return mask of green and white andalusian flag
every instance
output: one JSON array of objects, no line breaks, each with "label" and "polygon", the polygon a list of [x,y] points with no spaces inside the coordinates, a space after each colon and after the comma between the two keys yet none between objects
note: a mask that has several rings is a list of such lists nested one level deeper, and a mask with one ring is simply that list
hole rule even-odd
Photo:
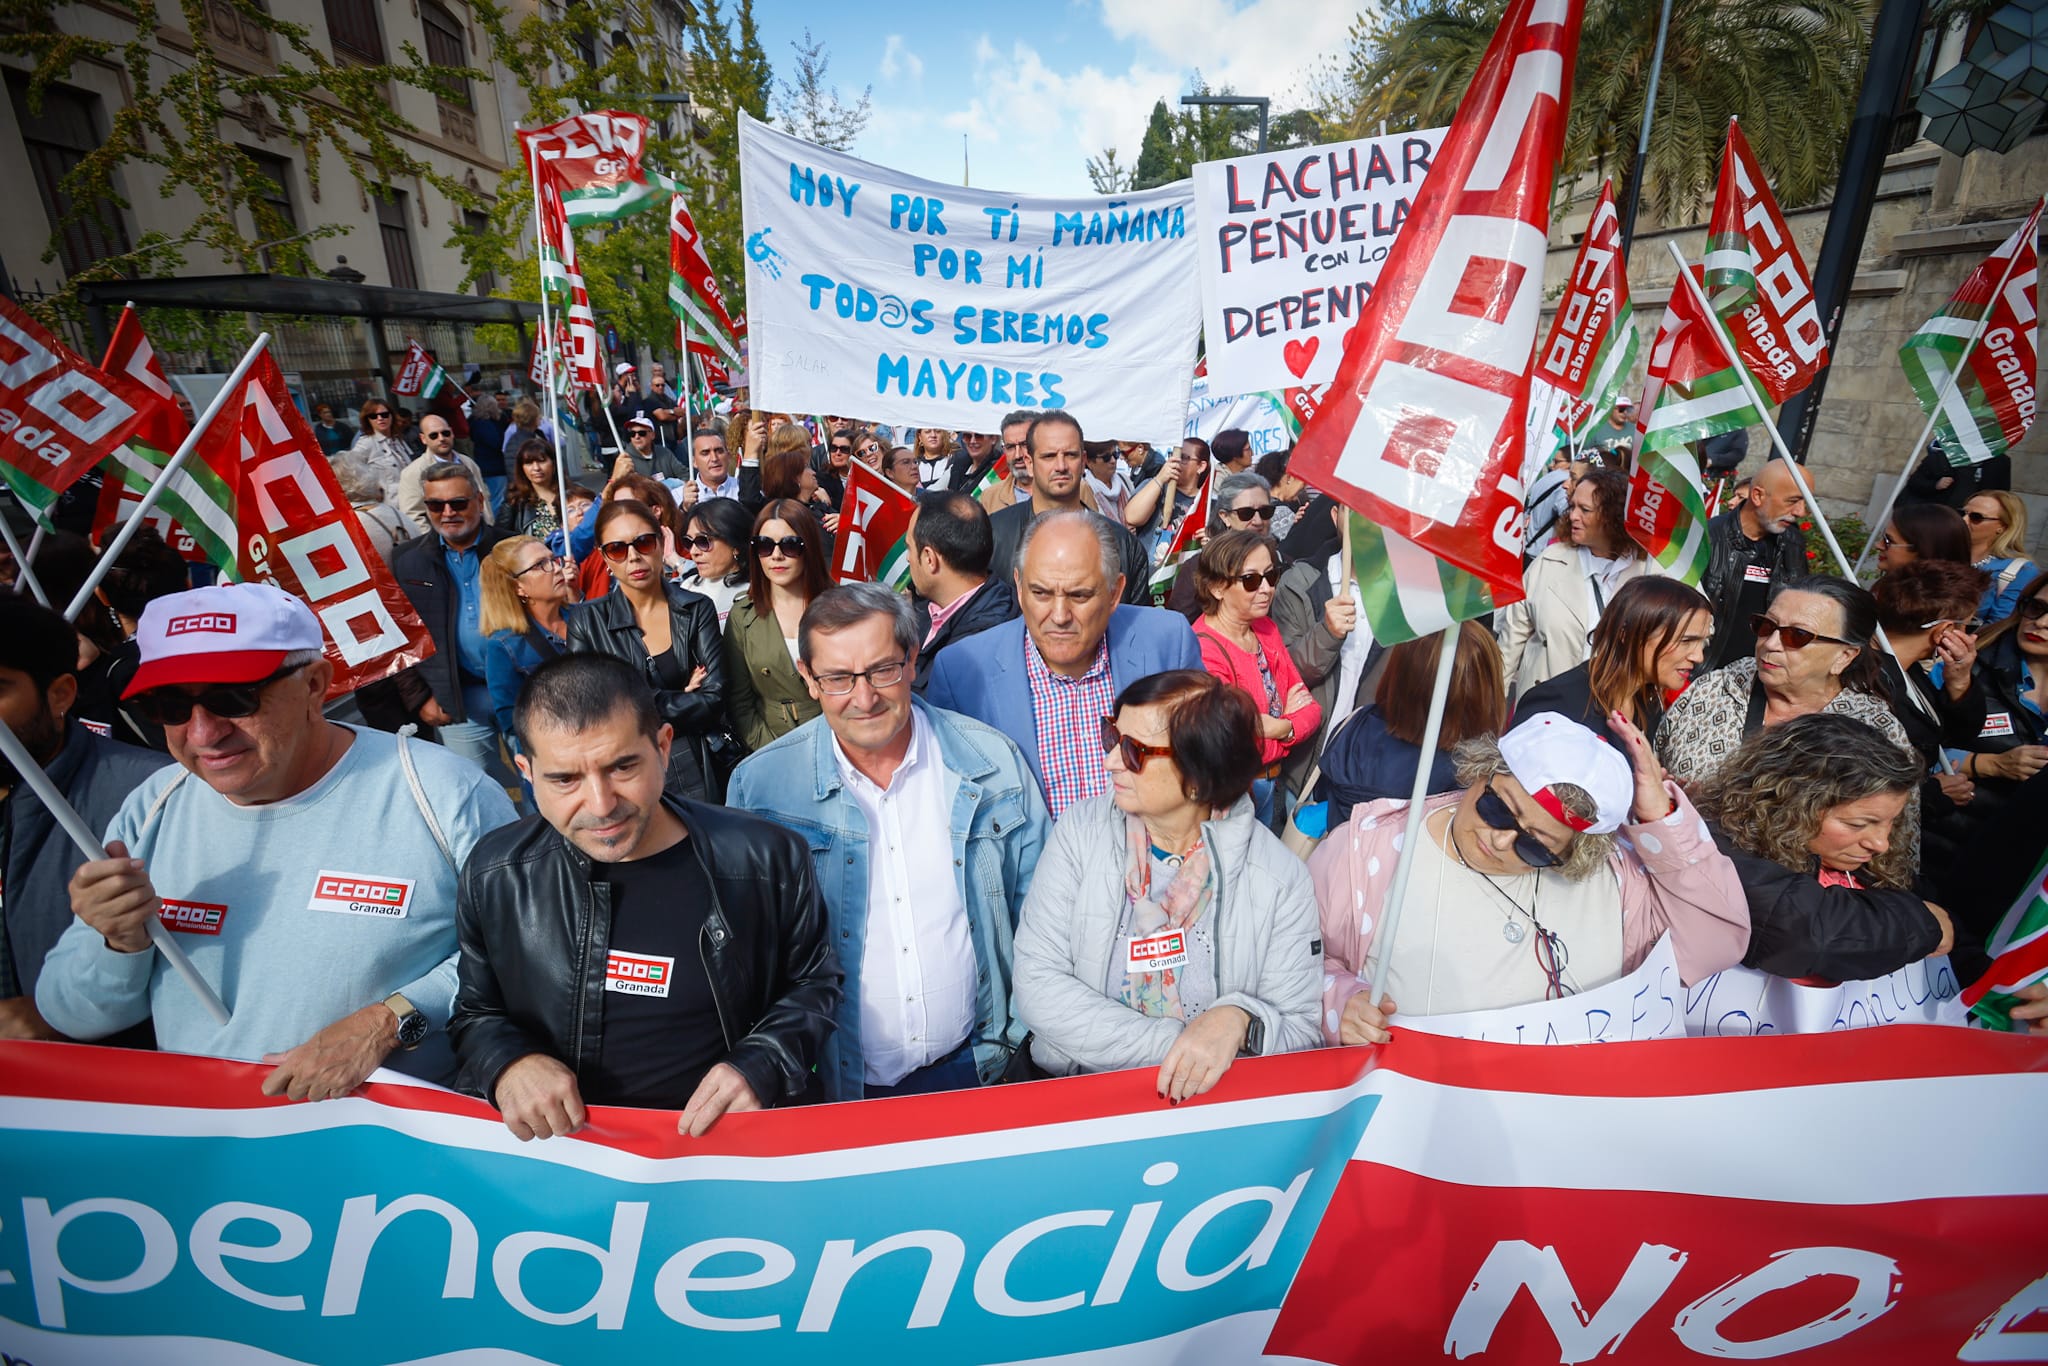
[{"label": "green and white andalusian flag", "polygon": [[1962,993],[1961,1001],[1979,1022],[2004,1031],[2020,1028],[2010,1019],[2010,1008],[2020,1003],[2015,993],[2048,978],[2048,857],[2044,857],[2028,884],[1985,945],[1993,961],[1986,973]]},{"label": "green and white andalusian flag", "polygon": [[1640,347],[1626,275],[1617,211],[1611,181],[1604,185],[1591,215],[1550,332],[1537,354],[1531,377],[1562,393],[1563,403],[1554,427],[1553,450],[1567,442],[1575,449],[1584,447],[1629,382]]},{"label": "green and white andalusian flag", "polygon": [[[102,464],[139,495],[147,493],[191,429],[134,308],[125,308],[114,330],[103,369],[135,379],[157,400],[133,436]],[[233,579],[237,569],[237,491],[232,474],[215,469],[197,450],[167,483],[157,505],[191,538],[205,558]]]},{"label": "green and white andalusian flag", "polygon": [[616,220],[660,206],[667,186],[651,183],[641,163],[648,127],[646,116],[619,111],[600,111],[573,115],[545,127],[517,132],[530,171],[546,175],[559,190],[564,215],[571,226]]},{"label": "green and white andalusian flag", "polygon": [[1496,602],[1486,581],[1438,558],[1418,544],[1391,533],[1353,511],[1350,515],[1353,572],[1375,642],[1391,645],[1441,632],[1453,622],[1470,620],[1494,610]]}]

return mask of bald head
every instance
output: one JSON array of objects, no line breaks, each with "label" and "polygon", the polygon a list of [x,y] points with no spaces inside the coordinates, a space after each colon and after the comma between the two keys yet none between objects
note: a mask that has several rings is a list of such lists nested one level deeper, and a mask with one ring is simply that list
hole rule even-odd
[{"label": "bald head", "polygon": [[1751,482],[1744,510],[1745,530],[1756,536],[1781,533],[1798,521],[1805,513],[1805,504],[1796,477],[1781,458],[1774,458],[1765,463]]},{"label": "bald head", "polygon": [[1073,677],[1081,677],[1092,663],[1122,590],[1118,545],[1113,527],[1100,515],[1080,509],[1043,514],[1028,526],[1015,571],[1015,585],[1026,629],[1049,669]]}]

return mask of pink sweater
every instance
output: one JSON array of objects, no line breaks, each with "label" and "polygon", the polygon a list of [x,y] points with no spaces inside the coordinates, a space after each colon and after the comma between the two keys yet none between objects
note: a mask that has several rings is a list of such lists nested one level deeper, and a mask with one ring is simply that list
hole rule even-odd
[{"label": "pink sweater", "polygon": [[[1617,875],[1625,971],[1633,971],[1668,931],[1682,982],[1689,986],[1741,962],[1751,938],[1747,899],[1733,863],[1717,849],[1704,822],[1676,783],[1666,780],[1665,791],[1677,801],[1676,810],[1657,821],[1623,824],[1609,865]],[[1321,914],[1325,955],[1324,1026],[1329,1043],[1338,1043],[1336,1028],[1349,999],[1369,987],[1363,976],[1397,863],[1396,838],[1404,831],[1407,801],[1380,800],[1355,807],[1347,824],[1330,833],[1308,860]],[[1456,803],[1464,794],[1455,791],[1426,801],[1426,812]],[[1419,913],[1411,904],[1403,916]]]},{"label": "pink sweater", "polygon": [[[1267,713],[1266,694],[1256,658],[1214,630],[1205,616],[1194,625],[1205,669],[1249,694],[1258,713]],[[1251,628],[1272,676],[1281,703],[1303,679],[1286,648],[1277,625],[1268,616],[1253,620]],[[1308,741],[1322,723],[1321,705],[1311,697],[1301,709],[1283,715],[1294,724],[1293,741],[1261,738],[1261,763],[1270,765],[1284,758],[1294,746]]]}]

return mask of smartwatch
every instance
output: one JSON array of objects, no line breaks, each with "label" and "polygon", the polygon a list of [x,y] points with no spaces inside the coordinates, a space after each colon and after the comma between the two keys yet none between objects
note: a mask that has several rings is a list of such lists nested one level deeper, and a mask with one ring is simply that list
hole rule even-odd
[{"label": "smartwatch", "polygon": [[1247,1011],[1249,1021],[1243,1042],[1238,1052],[1238,1057],[1257,1057],[1263,1055],[1264,1031],[1263,1020],[1257,1014]]},{"label": "smartwatch", "polygon": [[430,1027],[428,1018],[401,993],[393,993],[381,1003],[397,1017],[399,1044],[408,1051],[416,1049],[426,1036]]}]

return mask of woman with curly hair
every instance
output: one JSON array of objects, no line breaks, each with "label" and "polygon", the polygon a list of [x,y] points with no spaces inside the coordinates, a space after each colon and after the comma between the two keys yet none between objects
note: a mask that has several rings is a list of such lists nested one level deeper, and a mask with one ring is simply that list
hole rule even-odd
[{"label": "woman with curly hair", "polygon": [[1574,487],[1566,517],[1570,544],[1553,543],[1524,570],[1525,599],[1498,612],[1496,628],[1511,693],[1516,698],[1541,683],[1584,663],[1589,657],[1589,636],[1624,583],[1649,571],[1641,549],[1628,533],[1624,520],[1628,488],[1627,477],[1614,470],[1592,470]]},{"label": "woman with curly hair", "polygon": [[1746,739],[1699,791],[1698,804],[1722,852],[1734,863],[1748,902],[1752,929],[1745,965],[1787,978],[1838,981],[1879,977],[1952,947],[1953,931],[1946,911],[1912,893],[1913,855],[1897,829],[1923,774],[1915,758],[1866,722],[1824,711],[1760,730]]}]

